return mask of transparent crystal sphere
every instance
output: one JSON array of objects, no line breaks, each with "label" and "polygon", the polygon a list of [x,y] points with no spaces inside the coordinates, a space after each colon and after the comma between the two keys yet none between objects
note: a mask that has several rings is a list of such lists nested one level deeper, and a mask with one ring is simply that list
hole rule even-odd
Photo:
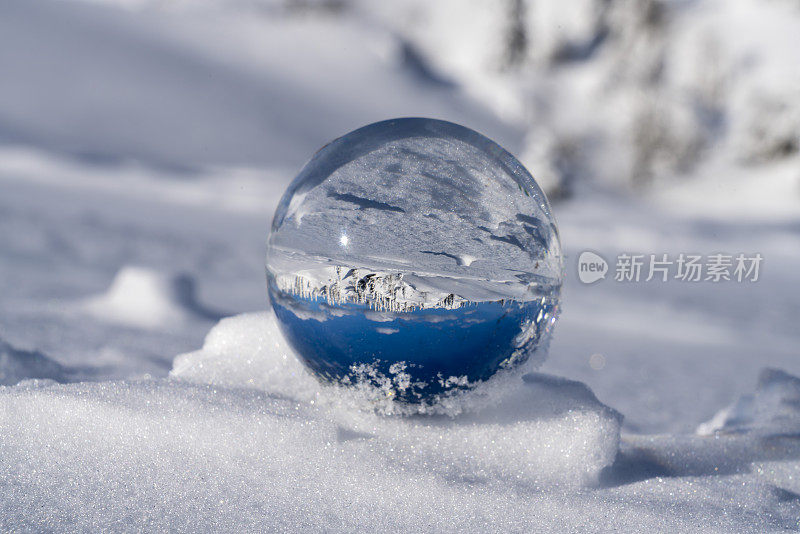
[{"label": "transparent crystal sphere", "polygon": [[275,214],[268,242],[266,267],[270,300],[283,333],[307,367],[322,381],[373,387],[381,394],[406,403],[427,403],[486,380],[499,371],[532,359],[542,361],[557,314],[563,275],[563,261],[557,228],[545,195],[528,172],[509,152],[479,133],[451,122],[420,118],[405,118],[373,123],[337,139],[320,149],[286,190]]}]

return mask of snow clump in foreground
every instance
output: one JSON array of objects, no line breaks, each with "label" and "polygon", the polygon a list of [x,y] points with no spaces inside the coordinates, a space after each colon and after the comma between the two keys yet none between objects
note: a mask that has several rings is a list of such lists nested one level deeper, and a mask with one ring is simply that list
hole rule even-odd
[{"label": "snow clump in foreground", "polygon": [[542,374],[503,375],[449,413],[399,417],[356,408],[364,399],[350,391],[320,385],[303,368],[280,336],[273,314],[267,311],[224,319],[210,332],[202,350],[177,357],[170,379],[60,384],[29,379],[13,387],[0,387],[0,489],[0,530],[195,530],[199,524],[207,531],[320,530],[341,532],[387,530],[482,532],[488,530],[606,531],[690,531],[713,526],[726,531],[762,531],[796,527],[799,509],[796,438],[784,436],[781,449],[756,445],[748,436],[624,436],[620,447],[620,415],[604,405],[581,383]]},{"label": "snow clump in foreground", "polygon": [[[449,479],[478,478],[499,482],[510,479],[539,484],[577,486],[596,484],[601,472],[613,462],[618,448],[621,416],[598,401],[584,384],[542,374],[506,374],[488,382],[474,392],[451,398],[434,413],[407,417],[376,414],[375,408],[384,413],[403,413],[402,406],[391,406],[391,401],[377,398],[378,392],[322,385],[307,372],[285,341],[271,311],[224,319],[209,334],[202,350],[177,357],[171,375],[173,379],[236,388],[256,389],[314,410],[323,421],[336,426],[338,434],[363,441],[370,454],[396,465],[426,465],[428,470]],[[287,444],[288,450],[295,450],[303,444]]]}]

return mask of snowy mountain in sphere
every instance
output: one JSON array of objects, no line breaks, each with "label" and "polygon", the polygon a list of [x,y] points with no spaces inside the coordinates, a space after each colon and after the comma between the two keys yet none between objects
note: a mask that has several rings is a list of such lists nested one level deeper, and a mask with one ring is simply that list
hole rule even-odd
[{"label": "snowy mountain in sphere", "polygon": [[417,118],[388,120],[361,128],[323,147],[287,189],[275,215],[268,247],[267,272],[272,303],[287,338],[317,376],[329,381],[370,383],[401,400],[421,400],[489,378],[500,369],[528,360],[547,339],[556,315],[564,266],[557,229],[545,196],[528,171],[508,152],[481,134],[450,122]]}]

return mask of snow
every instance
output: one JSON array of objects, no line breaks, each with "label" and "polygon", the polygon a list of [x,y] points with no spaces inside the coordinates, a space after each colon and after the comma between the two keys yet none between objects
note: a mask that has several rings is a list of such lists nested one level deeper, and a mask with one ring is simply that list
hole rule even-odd
[{"label": "snow", "polygon": [[106,292],[86,299],[75,305],[79,310],[94,316],[97,320],[115,322],[129,326],[144,328],[162,328],[172,326],[177,323],[190,321],[194,318],[199,319],[220,318],[219,314],[206,309],[198,303],[195,293],[195,280],[188,275],[180,275],[168,277],[147,268],[128,266],[121,269]]},{"label": "snow", "polygon": [[[496,120],[478,104],[436,86],[415,83],[393,57],[397,52],[385,35],[355,23],[339,25],[315,18],[254,17],[234,10],[169,13],[148,10],[134,15],[111,7],[52,1],[33,5],[23,0],[11,0],[0,7],[0,31],[5,49],[26,50],[26,54],[4,54],[1,61],[5,81],[0,88],[0,138],[7,144],[32,144],[54,153],[103,164],[134,160],[151,167],[188,171],[209,166],[278,168],[292,172],[323,144],[352,129],[391,116],[421,115],[467,120],[495,139],[514,144],[517,130]],[[360,98],[352,98],[366,82],[370,89]],[[292,47],[291,57],[286,54],[287,43]]]},{"label": "snow", "polygon": [[27,379],[63,380],[68,373],[62,366],[39,352],[21,350],[12,346],[0,338],[0,386],[15,385]]},{"label": "snow", "polygon": [[[661,470],[652,478],[636,479],[647,473],[631,458],[628,465],[630,480],[606,479],[606,487],[590,491],[569,485],[587,482],[585,465],[602,465],[601,451],[608,453],[615,416],[604,420],[602,408],[581,385],[535,376],[529,384],[546,386],[541,395],[554,404],[578,410],[551,418],[517,421],[532,414],[523,403],[516,411],[491,413],[492,421],[390,421],[361,413],[341,413],[260,390],[198,385],[180,381],[99,382],[61,386],[30,384],[1,390],[0,443],[4,452],[0,481],[3,487],[2,528],[80,530],[190,529],[201,524],[207,530],[272,529],[305,529],[342,531],[404,528],[454,531],[515,530],[537,525],[548,531],[611,528],[661,530],[712,529],[750,531],[796,527],[797,510],[796,495],[778,485],[789,476],[785,461],[766,475],[711,474],[695,463],[674,478]],[[655,449],[667,458],[693,459],[678,444]],[[639,444],[644,466],[653,469],[653,445]],[[241,318],[232,322],[264,321],[258,316]]]},{"label": "snow", "polygon": [[[514,58],[507,56],[506,14],[490,1],[389,3],[345,2],[345,7],[295,7],[288,1],[199,2],[6,0],[0,4],[0,51],[0,127],[0,531],[293,530],[762,532],[800,529],[798,302],[796,266],[800,260],[797,129],[799,13],[789,1],[610,2],[578,2],[562,8],[546,2],[524,1],[530,48]],[[380,415],[363,407],[370,394],[322,386],[309,376],[279,335],[267,301],[263,262],[267,232],[278,199],[298,169],[322,144],[358,126],[395,116],[431,116],[459,122],[486,134],[523,159],[538,180],[563,198],[553,204],[567,258],[563,308],[542,372],[507,374],[437,415]],[[758,283],[614,282],[613,261],[619,253],[762,253],[764,261]],[[585,286],[576,276],[576,259],[587,249],[610,261],[606,278]],[[661,6],[663,17],[648,18],[646,6]]]},{"label": "snow", "polygon": [[305,369],[283,339],[271,312],[263,312],[225,319],[210,332],[202,350],[177,357],[170,376],[174,379],[237,388],[251,388],[294,402],[307,409],[315,408],[320,417],[338,425],[343,431],[373,441],[378,452],[390,454],[398,463],[424,463],[429,471],[440,472],[445,477],[486,477],[499,481],[512,478],[530,483],[580,486],[596,484],[601,471],[612,463],[616,455],[621,417],[616,412],[601,404],[585,385],[560,378],[538,374],[500,378],[469,397],[450,401],[445,417],[387,417],[372,414],[368,396],[333,386],[321,386]]},{"label": "snow", "polygon": [[697,435],[711,435],[717,433],[745,434],[765,436],[782,436],[800,432],[800,379],[780,370],[766,368],[760,374],[756,391],[753,395],[743,396],[732,405],[719,411],[711,420],[697,427]]},{"label": "snow", "polygon": [[320,386],[305,369],[279,332],[274,314],[266,312],[258,312],[224,319],[211,329],[205,339],[202,349],[177,356],[169,376],[187,381],[236,388],[249,388],[267,391],[280,396],[307,402],[312,401],[319,392]]},{"label": "snow", "polygon": [[[522,1],[521,22],[511,22],[512,1],[500,8],[491,0],[425,2],[414,0],[395,6],[373,6],[368,2],[358,3],[382,22],[407,37],[430,62],[510,122],[523,120],[527,130],[520,156],[544,185],[568,192],[583,178],[618,187],[641,186],[654,182],[673,186],[677,175],[697,182],[717,175],[719,156],[727,162],[725,173],[742,161],[767,162],[785,158],[798,165],[798,92],[800,88],[800,69],[796,51],[800,24],[796,4],[784,1],[740,0],[732,4],[723,0],[683,1],[583,0],[556,7],[546,0]],[[761,186],[759,194],[781,205],[785,200],[780,193]],[[516,50],[510,33],[515,24],[527,46]],[[756,215],[770,215],[768,201]],[[792,205],[796,215],[798,208],[795,194]],[[693,213],[704,213],[701,204]]]},{"label": "snow", "polygon": [[[321,386],[301,366],[281,337],[271,311],[223,319],[208,335],[202,350],[177,357],[170,380],[86,383],[64,386],[30,383],[0,390],[0,445],[5,453],[0,482],[4,489],[2,525],[37,529],[178,528],[201,522],[210,530],[241,528],[319,528],[342,530],[406,526],[410,528],[479,529],[494,521],[512,528],[533,512],[527,499],[517,494],[523,490],[554,508],[565,498],[559,492],[598,484],[600,475],[616,458],[621,416],[599,402],[583,384],[545,375],[531,374],[483,402],[482,409],[450,417],[397,418],[354,409],[343,392]],[[542,488],[562,488],[551,496],[541,496]]]}]

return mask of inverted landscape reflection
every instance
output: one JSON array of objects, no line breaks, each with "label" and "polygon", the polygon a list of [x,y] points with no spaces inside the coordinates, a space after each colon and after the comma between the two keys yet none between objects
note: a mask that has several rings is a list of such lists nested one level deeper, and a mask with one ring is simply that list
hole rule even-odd
[{"label": "inverted landscape reflection", "polygon": [[287,190],[276,211],[269,240],[266,265],[270,298],[282,331],[307,367],[322,381],[373,386],[386,396],[403,402],[429,402],[436,397],[472,387],[505,368],[512,368],[532,358],[542,361],[557,314],[564,266],[557,229],[545,196],[528,171],[502,147],[468,128],[437,119],[394,119],[366,126],[326,145],[308,163]]}]

